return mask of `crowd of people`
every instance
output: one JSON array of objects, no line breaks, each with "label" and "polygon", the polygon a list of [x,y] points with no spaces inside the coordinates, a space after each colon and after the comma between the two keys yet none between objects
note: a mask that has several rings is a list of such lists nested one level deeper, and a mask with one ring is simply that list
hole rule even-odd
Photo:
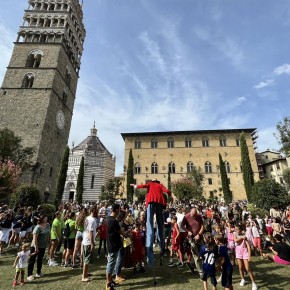
[{"label": "crowd of people", "polygon": [[[135,203],[131,204],[121,203],[108,204],[107,202],[85,203],[80,205],[75,202],[67,202],[60,204],[53,218],[49,220],[46,212],[39,206],[35,211],[30,207],[16,207],[12,209],[2,203],[0,210],[0,254],[5,255],[6,247],[17,247],[18,251],[14,264],[16,271],[12,286],[25,285],[25,272],[27,268],[27,281],[44,276],[42,270],[46,252],[49,267],[61,267],[82,268],[81,282],[90,282],[89,263],[103,255],[107,258],[106,277],[106,284],[107,290],[113,290],[116,285],[124,282],[126,278],[122,273],[123,267],[132,268],[134,275],[138,272],[143,273],[148,269],[154,266],[154,261],[148,259],[149,247],[160,244],[160,264],[164,264],[164,257],[169,256],[168,266],[180,268],[186,267],[203,281],[204,289],[208,289],[207,281],[209,277],[214,290],[218,283],[225,289],[233,289],[232,277],[233,273],[233,266],[238,265],[241,280],[240,287],[246,284],[245,273],[250,278],[252,285],[252,290],[258,289],[254,274],[251,269],[251,255],[258,255],[263,259],[267,259],[283,265],[290,265],[290,207],[281,210],[274,205],[266,216],[253,216],[244,202],[227,204],[222,202],[191,201],[187,203],[177,203],[163,204],[162,211],[156,215],[154,211],[150,213],[153,217],[147,218],[148,203]],[[152,230],[150,224],[150,246],[146,242],[149,222],[153,224]],[[98,249],[94,249],[98,239]],[[36,262],[36,272],[33,271]]]}]

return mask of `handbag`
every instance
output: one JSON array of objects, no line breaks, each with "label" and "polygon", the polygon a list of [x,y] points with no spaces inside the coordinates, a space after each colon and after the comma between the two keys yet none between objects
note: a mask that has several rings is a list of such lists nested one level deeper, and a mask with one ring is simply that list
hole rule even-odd
[{"label": "handbag", "polygon": [[128,237],[123,237],[123,247],[125,248],[131,245],[132,243],[130,238]]}]

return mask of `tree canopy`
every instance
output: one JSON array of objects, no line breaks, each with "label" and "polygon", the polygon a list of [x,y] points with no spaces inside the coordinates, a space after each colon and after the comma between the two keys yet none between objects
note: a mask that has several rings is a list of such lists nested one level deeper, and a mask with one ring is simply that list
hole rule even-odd
[{"label": "tree canopy", "polygon": [[229,183],[227,174],[224,162],[222,158],[221,154],[219,154],[219,160],[220,172],[221,176],[222,190],[224,194],[224,199],[227,204],[231,202],[232,202],[232,193],[229,186]]},{"label": "tree canopy", "polygon": [[130,184],[134,184],[135,183],[134,176],[134,160],[132,152],[132,149],[130,149],[128,160],[127,177],[127,198],[128,202],[132,202],[133,201],[134,189]]},{"label": "tree canopy", "polygon": [[269,210],[273,205],[277,205],[279,207],[285,207],[290,201],[289,196],[285,188],[274,180],[272,179],[264,179],[255,183],[253,187],[253,191],[252,200],[255,205],[260,208],[263,208]]},{"label": "tree canopy", "polygon": [[204,177],[204,173],[200,167],[198,167],[198,168],[194,166],[191,172],[187,173],[186,177],[181,178],[172,182],[172,190],[177,198],[182,201],[187,201],[191,199],[196,198],[196,199],[201,198],[203,193]]},{"label": "tree canopy", "polygon": [[22,169],[25,168],[29,167],[31,164],[31,160],[33,156],[34,152],[34,148],[30,147],[23,147],[21,143],[22,143],[22,139],[14,134],[14,132],[6,128],[5,128],[1,130],[0,131],[0,160],[1,162],[5,162],[9,160],[13,161],[14,165],[19,165]]},{"label": "tree canopy", "polygon": [[285,155],[289,157],[290,155],[290,117],[285,117],[284,116],[283,121],[278,122],[278,123],[276,126],[277,131],[274,135],[281,146],[280,151],[284,153]]}]

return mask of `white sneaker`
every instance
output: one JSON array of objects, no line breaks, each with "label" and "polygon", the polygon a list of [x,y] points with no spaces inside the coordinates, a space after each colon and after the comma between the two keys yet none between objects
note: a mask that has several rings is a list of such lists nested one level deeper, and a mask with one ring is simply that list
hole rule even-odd
[{"label": "white sneaker", "polygon": [[252,283],[252,290],[257,290],[258,288],[256,284],[254,283]]},{"label": "white sneaker", "polygon": [[41,274],[37,274],[36,273],[35,278],[40,278],[44,276],[44,274],[40,273]]},{"label": "white sneaker", "polygon": [[27,280],[29,281],[33,281],[34,280],[34,276],[32,275],[28,277]]},{"label": "white sneaker", "polygon": [[49,266],[58,266],[59,265],[56,261],[52,260],[49,262]]},{"label": "white sneaker", "polygon": [[240,286],[245,286],[246,282],[243,278],[240,283]]}]

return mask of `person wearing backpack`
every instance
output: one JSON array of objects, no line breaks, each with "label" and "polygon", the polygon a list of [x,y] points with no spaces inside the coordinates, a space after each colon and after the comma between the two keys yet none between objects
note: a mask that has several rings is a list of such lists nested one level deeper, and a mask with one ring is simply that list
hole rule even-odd
[{"label": "person wearing backpack", "polygon": [[64,244],[64,250],[63,255],[64,263],[64,267],[68,267],[69,265],[69,259],[73,254],[74,247],[75,241],[76,229],[75,212],[71,212],[68,214],[68,218],[65,222],[65,226],[63,230]]}]

